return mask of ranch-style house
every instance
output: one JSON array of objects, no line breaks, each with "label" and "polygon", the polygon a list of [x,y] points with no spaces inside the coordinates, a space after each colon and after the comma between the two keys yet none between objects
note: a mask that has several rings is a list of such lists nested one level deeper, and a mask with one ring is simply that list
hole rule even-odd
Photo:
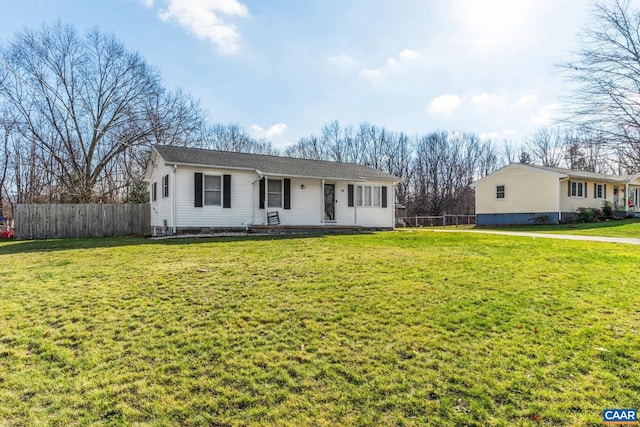
[{"label": "ranch-style house", "polygon": [[475,182],[476,212],[476,225],[521,224],[546,223],[555,224],[571,219],[579,208],[588,208],[601,209],[606,202],[610,203],[614,211],[620,214],[635,214],[639,209],[638,202],[640,198],[640,174],[623,176],[609,175],[590,172],[513,163]]},{"label": "ranch-style house", "polygon": [[392,229],[394,225],[394,187],[399,178],[364,165],[302,159],[268,155],[251,154],[171,146],[153,145],[144,178],[150,187],[151,224],[154,235],[185,233],[202,233],[226,230],[287,230],[357,229],[361,228]]}]

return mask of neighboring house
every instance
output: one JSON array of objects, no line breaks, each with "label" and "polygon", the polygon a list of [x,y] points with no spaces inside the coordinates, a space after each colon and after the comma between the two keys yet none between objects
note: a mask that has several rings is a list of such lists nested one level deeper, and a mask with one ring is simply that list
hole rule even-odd
[{"label": "neighboring house", "polygon": [[236,229],[244,230],[259,226],[307,228],[356,227],[390,229],[394,228],[394,185],[398,180],[395,176],[361,165],[273,156],[156,145],[152,148],[145,175],[150,190],[151,224],[154,235]]},{"label": "neighboring house", "polygon": [[607,175],[581,171],[513,163],[481,179],[474,183],[476,194],[476,225],[551,223],[558,223],[574,217],[578,208],[590,208],[601,209],[607,200],[616,212],[632,212],[638,210],[638,201],[640,197],[640,175],[626,176]]}]

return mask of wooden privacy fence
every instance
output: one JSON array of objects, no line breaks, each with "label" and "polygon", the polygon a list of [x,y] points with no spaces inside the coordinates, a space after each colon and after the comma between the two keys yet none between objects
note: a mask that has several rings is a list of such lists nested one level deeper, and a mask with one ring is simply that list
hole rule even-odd
[{"label": "wooden privacy fence", "polygon": [[67,238],[74,237],[94,237],[144,235],[150,234],[150,204],[16,204],[14,213],[15,223],[15,239]]}]

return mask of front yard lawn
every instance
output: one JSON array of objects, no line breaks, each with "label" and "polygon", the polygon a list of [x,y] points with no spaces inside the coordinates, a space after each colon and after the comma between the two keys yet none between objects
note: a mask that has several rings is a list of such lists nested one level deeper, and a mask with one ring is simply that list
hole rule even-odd
[{"label": "front yard lawn", "polygon": [[435,233],[419,231],[313,237],[261,237],[151,241],[140,239],[87,239],[0,243],[0,425],[411,425],[455,426],[600,425],[604,408],[640,408],[640,294],[638,290],[639,251],[635,246],[461,233]]}]

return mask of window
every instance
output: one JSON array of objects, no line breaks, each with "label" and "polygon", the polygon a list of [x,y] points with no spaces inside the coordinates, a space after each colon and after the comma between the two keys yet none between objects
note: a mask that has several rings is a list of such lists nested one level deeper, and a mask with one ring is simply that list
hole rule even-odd
[{"label": "window", "polygon": [[506,196],[505,185],[497,185],[496,188],[496,199],[505,199]]},{"label": "window", "polygon": [[204,175],[204,206],[220,206],[222,199],[222,183],[221,176],[216,176]]},{"label": "window", "polygon": [[153,202],[157,201],[157,182],[154,182],[152,185],[151,198]]},{"label": "window", "polygon": [[381,187],[371,186],[358,186],[357,189],[356,198],[357,206],[372,207],[382,207],[382,191]]},{"label": "window", "polygon": [[268,207],[273,208],[282,208],[282,201],[283,197],[282,190],[283,186],[282,184],[282,180],[273,180],[269,179],[268,182]]},{"label": "window", "polygon": [[606,198],[606,193],[605,186],[604,184],[594,183],[594,198],[598,198],[603,199],[601,198]]},{"label": "window", "polygon": [[586,197],[586,184],[585,182],[581,182],[569,181],[569,196],[574,197]]},{"label": "window", "polygon": [[169,197],[169,175],[165,175],[162,179],[163,193],[163,198],[165,198]]}]

